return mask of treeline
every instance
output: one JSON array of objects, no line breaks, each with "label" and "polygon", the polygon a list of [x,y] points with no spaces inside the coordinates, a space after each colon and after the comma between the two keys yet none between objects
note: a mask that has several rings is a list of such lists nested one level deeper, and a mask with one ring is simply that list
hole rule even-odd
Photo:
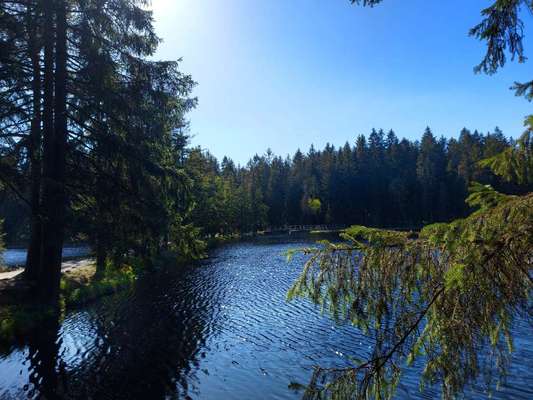
[{"label": "treeline", "polygon": [[[96,251],[98,271],[104,270],[109,261],[118,266],[127,254],[148,260],[163,249],[172,248],[187,256],[197,253],[197,230],[185,218],[192,205],[187,189],[190,182],[180,165],[185,143],[180,132],[186,127],[185,114],[196,102],[189,96],[194,84],[190,77],[179,72],[177,61],[151,61],[159,41],[153,29],[151,12],[146,9],[147,2],[142,0],[15,0],[0,2],[0,175],[8,239],[17,239],[10,230],[25,224],[21,215],[27,215],[26,234],[28,253],[25,278],[36,282],[37,294],[48,300],[58,297],[62,249],[64,241],[80,233]],[[18,231],[19,239],[25,232]]]},{"label": "treeline", "polygon": [[232,160],[226,157],[220,162],[208,152],[198,148],[190,150],[184,163],[185,169],[192,178],[192,193],[195,205],[192,211],[192,219],[207,234],[243,232],[301,224],[357,224],[382,227],[418,227],[425,223],[450,220],[466,214],[468,210],[465,200],[470,182],[475,181],[496,185],[501,184],[493,174],[478,166],[478,161],[498,154],[512,144],[497,127],[492,133],[483,134],[463,129],[457,139],[436,138],[428,127],[419,141],[400,140],[393,131],[373,130],[367,137],[363,135],[339,148],[329,144],[320,151],[311,146],[306,155],[299,150],[291,157],[282,158],[269,151],[263,156],[256,155],[244,167],[236,166]]}]

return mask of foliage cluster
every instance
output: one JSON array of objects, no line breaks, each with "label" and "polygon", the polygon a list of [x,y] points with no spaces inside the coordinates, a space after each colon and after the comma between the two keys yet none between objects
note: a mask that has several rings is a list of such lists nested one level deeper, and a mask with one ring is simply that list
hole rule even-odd
[{"label": "foliage cluster", "polygon": [[[315,399],[329,397],[339,399],[393,397],[403,369],[419,358],[424,367],[420,385],[440,383],[444,399],[455,397],[469,384],[484,374],[490,388],[494,376],[504,378],[512,346],[511,327],[515,318],[522,314],[532,321],[531,295],[533,287],[533,193],[533,148],[532,143],[533,115],[525,117],[526,131],[517,142],[477,163],[481,167],[488,167],[504,180],[519,185],[521,196],[512,196],[495,191],[491,186],[475,183],[480,177],[471,176],[467,181],[471,193],[465,202],[479,209],[464,219],[425,226],[416,240],[408,233],[353,227],[344,232],[345,244],[322,243],[321,248],[303,249],[310,257],[301,275],[289,292],[289,299],[303,295],[328,309],[336,319],[351,322],[374,338],[375,344],[370,359],[363,361],[353,360],[353,366],[345,368],[317,368],[305,392],[304,398]],[[508,56],[521,62],[525,62],[523,17],[533,12],[533,2],[526,0],[495,0],[481,12],[482,21],[471,29],[470,35],[486,43],[486,54],[474,71],[492,74],[505,64]],[[533,81],[523,83],[515,82],[513,88],[517,95],[533,101]],[[383,1],[351,0],[352,5],[375,6]]]},{"label": "foliage cluster", "polygon": [[[533,285],[533,193],[518,196],[499,193],[487,185],[473,184],[467,202],[478,209],[466,218],[424,227],[415,240],[409,232],[388,231],[357,226],[347,229],[343,235],[345,242],[338,244],[323,242],[320,248],[303,249],[310,257],[301,275],[289,292],[288,297],[305,296],[329,311],[339,321],[348,321],[372,337],[375,343],[371,357],[346,368],[317,368],[305,394],[305,398],[393,398],[403,369],[419,358],[424,366],[420,385],[441,383],[444,398],[452,398],[482,374],[490,384],[504,377],[512,347],[511,326],[518,315],[532,319],[531,296]],[[518,166],[517,160],[529,160],[532,154],[527,131],[506,161]],[[496,163],[495,171],[510,179],[521,175],[505,173],[515,168]]]}]

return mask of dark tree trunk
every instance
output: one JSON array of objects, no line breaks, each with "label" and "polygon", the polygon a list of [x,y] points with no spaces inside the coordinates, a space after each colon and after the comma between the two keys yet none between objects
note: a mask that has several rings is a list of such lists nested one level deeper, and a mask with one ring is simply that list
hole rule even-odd
[{"label": "dark tree trunk", "polygon": [[[96,211],[96,276],[101,277],[104,275],[108,253],[109,239],[108,241],[109,233],[109,227],[106,223],[106,212],[105,203],[103,197],[107,194],[102,192],[105,186],[103,180],[99,174],[96,181],[97,192],[96,197],[97,208]],[[100,164],[104,163],[100,160],[98,160]]]},{"label": "dark tree trunk", "polygon": [[55,42],[54,5],[53,0],[43,0],[43,8],[44,24],[43,35],[44,57],[43,96],[43,160],[42,171],[41,228],[41,239],[39,277],[38,282],[38,288],[41,295],[45,296],[49,288],[46,287],[46,276],[50,273],[47,268],[49,262],[46,242],[50,240],[48,230],[50,226],[50,203],[52,202],[49,198],[53,192],[52,169],[52,165],[54,158],[54,140],[55,136],[54,127],[54,48]]},{"label": "dark tree trunk", "polygon": [[[102,138],[106,137],[105,131],[100,131],[101,138],[97,141],[96,152],[96,158],[98,166],[96,173],[96,189],[95,193],[96,211],[96,277],[99,278],[103,276],[105,272],[109,249],[110,227],[108,223],[108,216],[110,212],[108,199],[111,194],[108,183],[104,177],[103,172],[108,170],[107,153],[108,148],[105,142]],[[98,113],[98,126],[100,130],[104,125],[102,112]],[[99,90],[99,94],[103,97],[103,92]]]},{"label": "dark tree trunk", "polygon": [[107,252],[105,241],[99,234],[97,238],[96,249],[96,276],[99,277],[103,276],[106,268]]},{"label": "dark tree trunk", "polygon": [[33,11],[28,10],[29,49],[32,66],[33,117],[32,115],[29,149],[29,155],[31,167],[31,196],[30,200],[31,206],[30,237],[25,272],[25,276],[31,280],[36,280],[39,276],[40,267],[41,235],[40,197],[41,187],[41,144],[42,140],[41,121],[41,79],[40,56],[41,45],[37,29],[39,16],[39,10],[37,5]]},{"label": "dark tree trunk", "polygon": [[[66,200],[65,191],[65,172],[67,137],[66,92],[67,70],[66,66],[67,58],[67,42],[66,5],[64,0],[57,0],[55,4],[56,22],[56,38],[54,91],[54,109],[53,132],[45,132],[44,162],[43,169],[44,180],[43,185],[43,215],[44,213],[41,264],[42,271],[40,280],[43,297],[54,302],[58,298],[61,268],[62,251],[65,226]],[[50,0],[46,0],[46,4],[50,4]]]}]

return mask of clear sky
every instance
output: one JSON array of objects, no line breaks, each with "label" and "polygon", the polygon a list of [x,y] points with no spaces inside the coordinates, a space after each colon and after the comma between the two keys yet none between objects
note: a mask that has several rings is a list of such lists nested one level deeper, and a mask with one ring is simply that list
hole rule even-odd
[{"label": "clear sky", "polygon": [[[162,59],[183,58],[182,71],[191,74],[198,83],[195,93],[200,105],[189,115],[194,143],[208,149],[218,157],[229,155],[237,162],[244,163],[255,153],[262,154],[269,147],[277,154],[293,153],[298,147],[306,151],[312,143],[321,149],[328,141],[337,146],[353,140],[360,133],[368,134],[372,128],[394,129],[398,136],[417,140],[428,124],[438,136],[455,137],[463,126],[487,132],[498,125],[507,136],[518,136],[522,131],[523,116],[531,112],[531,105],[508,90],[514,81],[530,81],[533,62],[524,64],[510,63],[495,76],[475,75],[473,69],[483,55],[483,45],[467,35],[469,28],[480,20],[480,10],[491,2],[484,0],[388,0],[372,10],[351,6],[348,0],[152,0],[156,31],[164,40],[155,57]],[[527,33],[533,33],[531,15],[526,17]],[[526,41],[526,52],[533,57],[533,41]]]}]

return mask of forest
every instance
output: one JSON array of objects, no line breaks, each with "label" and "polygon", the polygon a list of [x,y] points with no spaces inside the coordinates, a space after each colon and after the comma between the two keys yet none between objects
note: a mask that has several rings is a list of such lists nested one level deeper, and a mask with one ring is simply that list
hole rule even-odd
[{"label": "forest", "polygon": [[[339,239],[287,252],[288,258],[301,255],[300,274],[287,289],[290,304],[305,299],[331,317],[330,325],[347,324],[366,336],[372,349],[363,359],[348,358],[348,367],[315,366],[308,384],[290,384],[310,399],[394,398],[404,369],[419,361],[424,365],[421,382],[441,385],[444,398],[454,398],[479,377],[504,376],[512,349],[513,321],[520,320],[531,329],[532,252],[533,248],[533,116],[525,116],[524,132],[504,132],[496,126],[490,133],[466,128],[458,132],[435,132],[429,127],[404,139],[392,129],[372,129],[369,133],[354,132],[348,143],[328,143],[323,149],[304,143],[294,154],[276,155],[269,149],[240,166],[228,156],[218,160],[208,149],[190,144],[189,113],[198,106],[193,77],[181,71],[181,60],[159,60],[154,57],[161,40],[156,33],[149,0],[1,0],[0,13],[0,247],[24,247],[28,251],[23,273],[0,282],[0,300],[9,302],[0,308],[0,337],[26,339],[25,323],[36,329],[53,313],[53,346],[68,308],[80,305],[83,292],[92,300],[125,287],[135,290],[165,262],[177,269],[209,257],[212,245],[231,239],[260,236],[294,225],[343,226]],[[486,54],[474,71],[491,75],[504,66],[509,58],[525,62],[522,11],[533,12],[532,1],[498,0],[481,12],[482,21],[469,32],[486,46]],[[63,251],[66,244],[88,244],[95,266],[89,279],[71,282],[62,275]],[[533,83],[513,83],[515,95],[533,101]],[[59,349],[55,350],[48,373],[57,381]],[[164,308],[180,283],[153,301]],[[377,6],[382,0],[351,0],[352,6]],[[57,395],[54,384],[45,379],[45,395]],[[488,346],[493,364],[479,354]],[[167,337],[154,324],[155,338]],[[164,312],[171,315],[183,299],[175,299],[176,307]],[[16,296],[1,293],[15,286]],[[197,296],[199,305],[212,294]],[[211,297],[225,306],[215,290]],[[18,284],[26,296],[19,302]],[[20,310],[29,305],[34,315]],[[140,325],[150,327],[153,321],[147,320]],[[284,276],[280,269],[270,275]]]},{"label": "forest", "polygon": [[[456,139],[436,138],[428,127],[420,141],[399,140],[393,131],[373,130],[367,138],[361,134],[351,146],[349,142],[338,148],[328,144],[323,150],[317,150],[312,146],[305,154],[298,150],[294,155],[283,158],[275,155],[269,150],[262,156],[255,155],[245,166],[236,165],[230,158],[224,157],[220,162],[205,149],[184,147],[179,155],[179,164],[190,183],[189,194],[192,204],[188,220],[199,229],[199,236],[204,238],[219,235],[244,234],[284,227],[288,225],[349,225],[356,224],[376,227],[417,228],[427,223],[442,222],[466,215],[470,209],[465,201],[470,183],[474,181],[520,191],[529,189],[513,187],[477,163],[483,159],[492,157],[513,146],[515,140],[506,138],[498,128],[485,135],[464,128]],[[20,224],[27,219],[26,205],[6,188],[3,192],[2,210],[8,217],[4,222],[7,242],[23,242],[28,236],[28,224]],[[69,232],[70,240],[89,235],[78,222]],[[71,214],[72,221],[81,221],[76,209]],[[20,175],[28,170],[27,166],[21,166]],[[185,144],[188,138],[184,136],[180,138]]]},{"label": "forest", "polygon": [[463,129],[456,139],[437,138],[428,127],[419,141],[399,140],[393,131],[373,130],[367,137],[360,135],[353,141],[337,148],[330,144],[318,151],[312,146],[305,154],[298,150],[294,155],[283,158],[268,151],[262,156],[255,155],[244,167],[235,166],[232,160],[225,157],[220,164],[210,153],[197,148],[189,151],[184,170],[194,177],[193,191],[197,208],[193,212],[193,218],[206,234],[243,232],[243,233],[292,225],[306,224],[363,225],[378,227],[417,228],[427,223],[442,222],[465,215],[469,209],[465,201],[470,183],[474,181],[511,188],[486,169],[478,165],[479,160],[494,156],[514,145],[514,141],[506,138],[498,128],[486,135]]}]

